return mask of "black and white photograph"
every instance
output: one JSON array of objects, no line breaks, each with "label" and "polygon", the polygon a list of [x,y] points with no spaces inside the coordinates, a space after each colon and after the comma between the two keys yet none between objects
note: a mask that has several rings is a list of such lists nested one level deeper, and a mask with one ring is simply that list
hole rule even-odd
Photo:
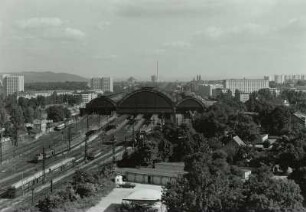
[{"label": "black and white photograph", "polygon": [[306,212],[306,0],[0,0],[0,212]]}]

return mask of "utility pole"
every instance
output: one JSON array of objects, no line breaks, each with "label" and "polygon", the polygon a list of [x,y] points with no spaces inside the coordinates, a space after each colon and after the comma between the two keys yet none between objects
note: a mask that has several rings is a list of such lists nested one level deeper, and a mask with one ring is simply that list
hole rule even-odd
[{"label": "utility pole", "polygon": [[87,133],[89,130],[89,115],[87,115]]},{"label": "utility pole", "polygon": [[85,142],[84,155],[84,159],[86,163],[87,160],[87,137],[86,135]]},{"label": "utility pole", "polygon": [[101,152],[103,149],[103,137],[104,135],[102,133],[101,138]]},{"label": "utility pole", "polygon": [[16,138],[15,145],[17,148],[18,144],[18,128],[16,126]]},{"label": "utility pole", "polygon": [[[135,120],[134,118],[133,125],[133,129],[132,127],[133,133],[132,131],[133,135],[133,141],[135,138]],[[135,117],[135,116],[134,115],[134,117]]]},{"label": "utility pole", "polygon": [[52,194],[53,191],[53,180],[51,178],[50,183],[50,190]]},{"label": "utility pole", "polygon": [[113,159],[113,163],[114,165],[116,160],[115,155],[115,142],[116,140],[114,136],[114,139],[112,143],[112,147]]},{"label": "utility pole", "polygon": [[43,176],[42,181],[44,184],[45,180],[45,147],[43,147],[43,154],[42,152],[43,156],[42,166],[43,172]]},{"label": "utility pole", "polygon": [[71,133],[71,128],[69,125],[68,132],[68,149],[70,152],[71,148],[71,142],[72,138]]},{"label": "utility pole", "polygon": [[2,135],[3,131],[1,129],[0,132],[0,164],[2,164],[3,160],[3,153],[2,150],[3,152],[2,147]]},{"label": "utility pole", "polygon": [[31,190],[32,202],[32,206],[34,203],[34,187],[33,185]]}]

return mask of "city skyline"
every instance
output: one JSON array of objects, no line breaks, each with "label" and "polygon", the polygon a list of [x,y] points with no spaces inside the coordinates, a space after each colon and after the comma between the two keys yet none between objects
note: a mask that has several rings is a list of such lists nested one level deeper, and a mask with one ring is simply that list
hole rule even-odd
[{"label": "city skyline", "polygon": [[147,78],[156,72],[156,61],[159,61],[160,79],[188,79],[190,75],[200,74],[207,79],[218,79],[248,77],[257,78],[262,76],[288,72],[296,74],[301,74],[305,72],[306,63],[305,56],[306,51],[305,40],[306,24],[305,7],[306,2],[299,0],[288,1],[272,0],[243,1],[239,0],[214,1],[206,0],[191,0],[187,2],[176,0],[167,1],[155,0],[133,0],[102,1],[94,0],[86,1],[68,0],[64,2],[57,0],[40,2],[36,0],[26,0],[22,2],[3,0],[0,10],[0,72],[43,71],[63,72],[95,77],[102,75],[111,76],[115,79],[133,76],[142,78]]}]

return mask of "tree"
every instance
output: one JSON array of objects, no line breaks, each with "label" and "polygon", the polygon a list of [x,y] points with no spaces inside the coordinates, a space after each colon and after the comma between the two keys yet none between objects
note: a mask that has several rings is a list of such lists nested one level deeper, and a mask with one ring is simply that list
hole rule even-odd
[{"label": "tree", "polygon": [[25,122],[28,123],[32,123],[34,118],[34,109],[31,107],[26,107],[25,111],[24,109],[24,114]]},{"label": "tree", "polygon": [[224,134],[224,131],[228,129],[230,127],[227,125],[229,116],[235,112],[229,106],[222,104],[215,104],[209,108],[207,112],[203,114],[196,118],[194,125],[195,130],[200,133],[201,133],[205,134],[203,135],[209,138],[213,137],[217,137]]},{"label": "tree", "polygon": [[63,121],[66,118],[70,118],[71,116],[71,115],[70,111],[66,108],[65,108],[62,106],[52,106],[47,109],[47,113],[48,119],[50,119],[54,121],[55,122]]},{"label": "tree", "polygon": [[239,114],[231,117],[230,118],[230,124],[233,128],[234,133],[239,136],[242,140],[247,141],[253,142],[258,139],[259,135],[259,126],[254,122],[252,117],[247,115]]},{"label": "tree", "polygon": [[291,180],[278,180],[270,178],[272,175],[269,167],[263,166],[251,175],[250,179],[244,184],[244,193],[246,197],[245,206],[247,211],[255,210],[262,211],[276,211],[285,210],[296,211],[304,208],[302,204],[303,200],[299,186]]},{"label": "tree", "polygon": [[291,113],[287,107],[283,106],[278,106],[272,111],[269,118],[270,118],[269,126],[270,130],[271,133],[275,135],[282,135],[287,133],[290,132],[291,128]]},{"label": "tree", "polygon": [[46,98],[43,96],[37,96],[37,103],[40,107],[44,108],[46,104]]},{"label": "tree", "polygon": [[297,183],[300,186],[302,193],[305,198],[306,194],[306,168],[305,166],[301,166],[303,167],[300,167],[296,169],[290,174],[288,178],[294,180],[296,184]]},{"label": "tree", "polygon": [[19,129],[20,128],[23,126],[24,122],[24,118],[22,108],[19,106],[15,105],[15,107],[14,105],[11,111],[11,112],[10,116],[11,114],[10,120],[15,127]]},{"label": "tree", "polygon": [[238,180],[235,176],[225,173],[223,169],[218,166],[220,161],[225,162],[223,158],[227,155],[223,152],[217,152],[213,158],[208,154],[197,153],[188,157],[186,161],[186,168],[187,174],[175,182],[168,184],[163,191],[162,200],[167,205],[169,212],[184,212],[233,211],[237,211],[241,208],[243,201],[243,196],[241,191],[242,185],[242,181]]},{"label": "tree", "polygon": [[201,152],[189,156],[185,163],[185,169],[189,172],[175,182],[168,184],[163,191],[162,200],[167,206],[169,212],[205,212],[234,211],[279,211],[283,210],[288,211],[297,211],[303,209],[303,198],[300,193],[300,187],[291,180],[275,180],[271,178],[272,174],[269,166],[263,166],[253,172],[249,180],[244,182],[237,177],[240,170],[233,166],[229,171],[219,164],[226,164],[226,154],[221,151],[216,151],[213,155],[200,153]]},{"label": "tree", "polygon": [[0,107],[0,128],[4,127],[4,125],[8,120],[8,116],[6,110],[2,107]]}]

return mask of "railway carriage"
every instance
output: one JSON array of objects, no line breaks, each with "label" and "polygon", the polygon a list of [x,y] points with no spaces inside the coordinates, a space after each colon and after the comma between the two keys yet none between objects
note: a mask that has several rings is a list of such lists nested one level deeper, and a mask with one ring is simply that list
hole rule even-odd
[{"label": "railway carriage", "polygon": [[[11,185],[8,189],[5,196],[9,198],[14,198],[20,195],[24,192],[27,192],[31,190],[31,189],[43,184],[44,171],[39,171]],[[65,171],[74,166],[75,158],[71,157],[50,166],[45,169],[45,180],[48,180],[48,178],[54,177],[55,174],[59,172]]]}]

